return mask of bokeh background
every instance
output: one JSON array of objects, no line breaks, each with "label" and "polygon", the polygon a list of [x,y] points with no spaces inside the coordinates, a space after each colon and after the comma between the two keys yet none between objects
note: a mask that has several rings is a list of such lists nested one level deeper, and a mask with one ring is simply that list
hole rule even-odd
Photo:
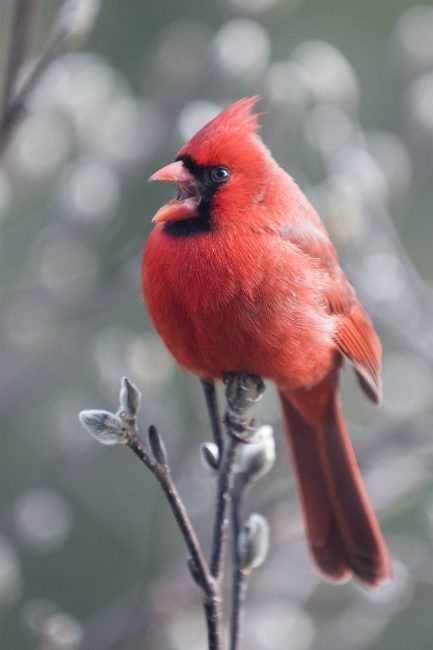
[{"label": "bokeh background", "polygon": [[[176,482],[206,546],[209,540],[213,487],[199,462],[198,443],[211,436],[198,381],[178,370],[154,334],[142,304],[140,289],[141,254],[154,212],[171,190],[145,184],[151,172],[170,160],[185,139],[230,101],[256,92],[263,96],[262,136],[280,163],[294,176],[326,220],[346,270],[375,321],[384,345],[384,405],[377,411],[366,402],[349,370],[344,377],[344,405],[360,464],[393,555],[395,578],[390,585],[370,594],[353,584],[338,588],[324,584],[315,576],[305,550],[300,519],[273,389],[269,386],[258,417],[275,427],[278,459],[273,471],[253,490],[247,506],[265,514],[271,524],[272,555],[253,577],[248,601],[244,647],[250,650],[399,650],[432,648],[433,638],[433,326],[433,227],[433,8],[404,0],[302,0],[158,0],[104,0],[87,41],[62,53],[50,64],[31,98],[29,109],[4,154],[0,165],[1,276],[0,605],[0,646],[6,650],[198,650],[204,648],[204,628],[198,593],[185,570],[185,553],[163,497],[153,479],[126,449],[100,447],[80,428],[76,414],[84,407],[116,408],[119,377],[126,374],[143,390],[142,427],[155,422],[165,437]],[[28,55],[34,58],[43,49],[60,1],[34,1]],[[0,6],[0,72],[4,81],[14,2],[3,0]]]}]

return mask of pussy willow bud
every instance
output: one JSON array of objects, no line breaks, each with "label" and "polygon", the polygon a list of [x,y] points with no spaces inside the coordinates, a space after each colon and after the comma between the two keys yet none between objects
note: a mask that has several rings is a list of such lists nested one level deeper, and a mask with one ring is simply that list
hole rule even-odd
[{"label": "pussy willow bud", "polygon": [[101,410],[84,410],[79,413],[79,418],[82,425],[96,440],[102,444],[109,445],[126,444],[128,435],[125,425],[117,415],[107,411]]},{"label": "pussy willow bud", "polygon": [[167,465],[167,454],[165,446],[161,437],[158,431],[154,425],[150,425],[148,429],[148,444],[151,451],[155,459],[159,464],[163,465]]},{"label": "pussy willow bud", "polygon": [[220,456],[218,447],[215,443],[211,442],[203,442],[200,447],[200,455],[202,463],[205,469],[213,474],[218,470],[220,461]]},{"label": "pussy willow bud", "polygon": [[123,377],[121,381],[121,387],[119,395],[119,398],[121,410],[124,410],[129,416],[133,417],[136,415],[139,408],[141,398],[141,394],[137,387],[126,377]]},{"label": "pussy willow bud", "polygon": [[238,539],[238,550],[240,562],[240,568],[244,573],[248,574],[263,563],[267,555],[269,546],[269,527],[265,518],[259,514],[253,512],[249,517],[243,526]]},{"label": "pussy willow bud", "polygon": [[241,475],[245,483],[257,480],[261,478],[268,473],[274,464],[276,455],[275,450],[275,445],[272,426],[267,425],[261,425],[248,440],[248,442],[240,447],[236,464],[236,472]]}]

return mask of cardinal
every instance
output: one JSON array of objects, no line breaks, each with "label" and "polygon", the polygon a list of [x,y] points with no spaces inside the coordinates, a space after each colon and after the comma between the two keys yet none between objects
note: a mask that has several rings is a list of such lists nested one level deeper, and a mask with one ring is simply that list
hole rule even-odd
[{"label": "cardinal", "polygon": [[153,218],[154,226],[145,248],[142,270],[144,299],[155,328],[180,366],[207,382],[219,381],[226,372],[252,373],[274,381],[279,394],[288,444],[292,455],[310,554],[323,578],[342,584],[354,576],[366,587],[375,587],[392,576],[387,548],[364,487],[345,424],[340,402],[339,378],[344,359],[351,363],[364,394],[375,403],[381,402],[381,346],[372,324],[340,266],[336,252],[321,219],[293,179],[279,166],[258,135],[258,114],[252,110],[259,97],[250,97],[230,105],[192,137],[179,151],[174,161],[153,174],[149,180],[175,182],[178,195],[160,208]]}]

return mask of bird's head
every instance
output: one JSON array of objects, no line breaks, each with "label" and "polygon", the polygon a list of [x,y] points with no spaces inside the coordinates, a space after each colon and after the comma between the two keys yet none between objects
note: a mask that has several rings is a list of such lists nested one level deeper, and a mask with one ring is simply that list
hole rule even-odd
[{"label": "bird's head", "polygon": [[190,232],[207,231],[223,220],[238,219],[247,214],[253,204],[263,200],[270,165],[275,164],[269,152],[257,134],[258,124],[258,114],[251,111],[259,97],[252,97],[243,99],[229,106],[194,135],[191,140],[180,149],[174,162],[154,173],[149,180],[168,181],[175,182],[177,186],[177,196],[160,208],[153,218],[153,223],[166,222],[166,228],[174,234],[186,234]]}]

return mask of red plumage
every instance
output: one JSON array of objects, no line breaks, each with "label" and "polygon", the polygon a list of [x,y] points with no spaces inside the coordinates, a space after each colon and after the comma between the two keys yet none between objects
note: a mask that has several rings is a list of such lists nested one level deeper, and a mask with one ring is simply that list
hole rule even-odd
[{"label": "red plumage", "polygon": [[390,577],[391,571],[386,547],[363,486],[339,404],[338,379],[343,357],[352,363],[365,394],[376,403],[381,399],[381,346],[372,325],[338,263],[337,255],[323,223],[291,177],[279,167],[257,134],[257,116],[250,111],[258,98],[247,98],[232,105],[199,131],[179,152],[176,162],[153,175],[155,180],[177,180],[180,196],[166,205],[155,216],[156,225],[149,238],[143,259],[143,285],[145,300],[156,329],[179,364],[202,378],[220,380],[224,372],[250,372],[275,381],[280,395],[288,440],[294,461],[310,551],[322,575],[341,582],[354,574],[366,585],[373,586]]}]

